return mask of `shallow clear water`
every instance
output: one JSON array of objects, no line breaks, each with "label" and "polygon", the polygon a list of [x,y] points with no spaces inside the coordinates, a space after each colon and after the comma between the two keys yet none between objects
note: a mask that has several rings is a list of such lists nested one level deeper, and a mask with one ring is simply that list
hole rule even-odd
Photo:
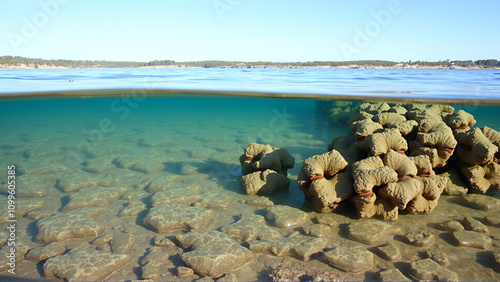
[{"label": "shallow clear water", "polygon": [[[2,186],[6,186],[7,165],[16,165],[17,186],[22,190],[27,181],[46,196],[26,198],[43,201],[42,213],[62,213],[75,191],[64,192],[63,183],[81,184],[85,191],[91,179],[107,182],[110,186],[128,188],[128,196],[112,201],[95,220],[113,234],[124,232],[135,236],[135,242],[126,252],[131,258],[130,263],[108,276],[110,280],[132,280],[144,277],[139,262],[153,247],[153,239],[157,236],[173,239],[179,231],[158,233],[141,223],[150,208],[151,187],[168,179],[167,189],[198,186],[209,204],[214,198],[228,199],[225,208],[211,208],[215,218],[202,230],[217,230],[236,221],[243,214],[263,214],[263,208],[247,204],[248,200],[264,197],[245,194],[240,187],[240,165],[238,160],[245,146],[253,142],[268,144],[275,148],[287,148],[295,159],[295,167],[287,172],[291,183],[288,190],[267,197],[277,205],[285,205],[301,209],[309,214],[311,224],[326,216],[339,223],[327,235],[329,248],[339,245],[360,245],[375,253],[374,246],[368,246],[346,238],[345,226],[358,218],[350,202],[341,210],[322,214],[314,212],[299,189],[296,180],[303,161],[310,156],[324,153],[333,138],[349,134],[349,124],[330,124],[324,112],[318,108],[315,96],[300,96],[309,99],[264,98],[260,92],[251,97],[221,95],[189,94],[176,95],[168,91],[142,95],[142,88],[192,89],[271,92],[286,95],[295,93],[316,94],[362,95],[367,102],[370,95],[389,95],[395,99],[435,97],[469,98],[474,93],[495,105],[500,86],[498,71],[452,70],[218,70],[188,69],[166,70],[147,70],[128,69],[124,70],[18,70],[0,71],[0,97],[18,92],[46,91],[126,88],[138,91],[108,92],[106,98],[95,98],[96,92],[81,92],[87,99],[77,99],[69,91],[58,97],[27,97],[23,99],[0,99],[0,161]],[[400,250],[401,258],[395,262],[385,260],[376,254],[374,267],[359,273],[346,273],[325,263],[316,255],[305,261],[291,257],[257,253],[251,261],[233,271],[239,281],[265,280],[272,269],[283,265],[316,272],[330,271],[347,280],[376,279],[378,271],[396,267],[407,276],[409,263],[422,257],[425,248],[409,246],[401,237],[411,230],[426,230],[436,236],[436,242],[430,247],[446,252],[450,261],[449,269],[458,273],[461,280],[499,280],[500,276],[487,262],[488,251],[500,251],[500,228],[489,226],[494,243],[488,250],[458,247],[450,241],[449,233],[436,228],[437,224],[449,219],[460,220],[467,215],[480,219],[489,215],[498,215],[498,211],[482,211],[458,204],[459,196],[442,196],[438,206],[431,214],[417,215],[403,213],[393,225],[403,231],[390,239]],[[462,105],[454,105],[455,110],[463,109],[474,115],[478,127],[487,126],[500,131],[497,107],[484,100],[480,107],[470,101]],[[16,238],[18,244],[32,248],[45,245],[37,240],[37,212],[18,218]],[[177,279],[177,268],[185,265],[178,256],[183,251],[177,247],[166,250],[168,259],[157,268],[160,281]],[[0,273],[9,277],[43,279],[43,264],[24,258],[16,263],[16,275]],[[118,216],[121,209],[132,201],[142,201],[147,209],[134,216]],[[68,250],[80,246],[95,248],[91,243],[95,236],[60,241]],[[302,228],[280,229],[280,234],[285,237]],[[198,276],[190,276],[180,280],[193,280]],[[2,230],[8,223],[0,223]],[[154,84],[144,84],[152,80]]]},{"label": "shallow clear water", "polygon": [[9,93],[74,90],[117,89],[170,89],[195,90],[240,91],[280,93],[283,97],[294,93],[309,94],[319,94],[328,96],[351,96],[344,99],[349,100],[353,97],[364,97],[368,99],[376,97],[398,97],[428,99],[444,99],[482,101],[497,100],[500,92],[500,72],[496,70],[430,70],[400,69],[64,69],[60,70],[0,70],[0,93]]}]

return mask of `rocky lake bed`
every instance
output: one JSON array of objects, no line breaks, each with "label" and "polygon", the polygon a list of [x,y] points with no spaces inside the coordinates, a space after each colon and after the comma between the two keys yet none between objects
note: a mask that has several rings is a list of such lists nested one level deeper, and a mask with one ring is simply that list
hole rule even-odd
[{"label": "rocky lake bed", "polygon": [[[116,124],[114,130],[101,136],[86,135],[82,144],[82,131],[91,132],[104,115],[81,119],[75,118],[67,125],[21,119],[17,125],[0,129],[9,131],[0,146],[1,163],[5,176],[7,165],[16,164],[16,191],[15,274],[9,273],[9,214],[7,209],[0,210],[0,276],[4,278],[34,279],[88,280],[237,281],[292,281],[373,280],[388,281],[430,280],[500,280],[500,198],[497,183],[498,150],[490,146],[479,153],[492,158],[488,161],[460,166],[448,165],[473,158],[463,146],[474,146],[484,119],[476,117],[478,125],[467,124],[476,135],[453,142],[445,138],[454,138],[452,130],[445,129],[441,141],[454,143],[455,153],[450,154],[449,146],[428,145],[427,135],[420,135],[421,144],[408,145],[402,153],[397,144],[379,154],[379,146],[358,145],[362,153],[348,157],[349,146],[376,138],[367,136],[389,132],[396,135],[407,130],[402,126],[388,131],[378,115],[354,128],[347,123],[336,124],[321,111],[317,112],[313,103],[308,114],[298,117],[299,111],[288,110],[290,121],[277,120],[275,109],[284,110],[281,104],[270,104],[263,115],[256,117],[250,112],[234,112],[235,120],[228,120],[222,115],[208,115],[209,109],[196,114],[176,113],[176,123],[169,122],[167,113],[145,113],[139,118]],[[270,163],[254,170],[244,166],[263,160],[264,153],[258,160],[246,157],[248,144],[269,144],[268,153],[278,154],[282,162],[278,170]],[[320,155],[337,150],[346,163],[331,174],[317,175],[311,157]],[[357,181],[355,175],[376,170],[388,172],[391,181],[369,185]],[[425,165],[419,165],[411,151],[428,152],[422,147],[436,148]],[[481,193],[485,180],[471,181],[479,168],[487,175],[488,193]],[[0,207],[8,207],[8,184],[1,183]],[[400,193],[399,187],[419,187],[408,197],[386,196]],[[350,145],[336,143],[327,149],[332,140],[343,136],[354,138]],[[401,158],[412,159],[406,168],[394,167]],[[371,126],[375,129],[360,140],[356,134]],[[353,163],[376,157],[377,165],[362,163],[356,167]],[[424,183],[427,176],[435,178],[436,187]],[[332,184],[334,180],[341,184],[350,183],[349,190]],[[420,121],[406,125],[418,127]],[[341,115],[348,111],[342,104]],[[405,186],[409,178],[415,184]],[[333,196],[325,191],[339,191]],[[277,153],[275,148],[287,148]],[[338,158],[331,153],[327,158]],[[355,171],[366,167],[370,170]],[[379,199],[367,202],[372,197]]]}]

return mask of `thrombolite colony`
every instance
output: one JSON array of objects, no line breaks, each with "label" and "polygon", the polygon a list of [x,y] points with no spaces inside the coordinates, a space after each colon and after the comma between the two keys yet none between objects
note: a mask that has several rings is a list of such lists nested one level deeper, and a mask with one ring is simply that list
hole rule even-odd
[{"label": "thrombolite colony", "polygon": [[[447,106],[379,104],[345,105],[339,108],[350,109],[340,117],[330,117],[331,121],[351,119],[349,133],[332,141],[328,149],[312,134],[291,131],[263,144],[231,140],[246,132],[237,126],[228,128],[225,135],[216,134],[185,139],[186,129],[176,138],[161,139],[156,133],[133,129],[141,134],[120,133],[109,137],[120,145],[105,141],[102,147],[84,149],[84,161],[70,168],[62,161],[67,148],[31,149],[21,144],[16,147],[21,163],[18,180],[30,186],[19,187],[18,218],[18,235],[17,266],[25,272],[32,268],[32,278],[40,278],[35,264],[46,277],[71,280],[110,279],[196,280],[201,279],[279,280],[285,277],[347,280],[380,279],[394,280],[417,279],[475,280],[472,272],[483,273],[492,279],[498,279],[500,238],[499,197],[490,191],[498,189],[499,133],[490,127],[475,127],[475,117]],[[8,270],[8,233],[0,231],[0,271]],[[170,128],[159,127],[159,131],[181,132]],[[2,214],[4,227],[9,214]],[[198,131],[210,124],[199,124]],[[229,139],[227,146],[217,143]]]}]

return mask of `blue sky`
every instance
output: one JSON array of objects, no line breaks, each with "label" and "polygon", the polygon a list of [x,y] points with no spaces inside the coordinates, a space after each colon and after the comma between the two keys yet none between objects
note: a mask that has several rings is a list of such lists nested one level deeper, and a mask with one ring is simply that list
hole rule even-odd
[{"label": "blue sky", "polygon": [[420,60],[432,61],[449,59],[454,60],[500,58],[500,16],[500,1],[494,0],[465,1],[461,0],[366,0],[360,1],[312,0],[157,0],[131,1],[127,0],[0,0],[0,55],[10,55],[49,59],[108,60],[144,61],[169,59],[179,61],[220,60],[265,61],[300,61],[329,60],[336,61],[374,59],[397,61]]}]

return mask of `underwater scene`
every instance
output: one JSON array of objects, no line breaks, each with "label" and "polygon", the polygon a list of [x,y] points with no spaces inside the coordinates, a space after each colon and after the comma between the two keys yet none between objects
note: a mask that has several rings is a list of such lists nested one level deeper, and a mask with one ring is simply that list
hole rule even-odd
[{"label": "underwater scene", "polygon": [[[293,70],[255,71],[251,80],[237,70],[225,70],[233,75],[213,81],[214,73],[196,69],[200,74],[186,79],[184,70],[169,70],[153,92],[141,91],[143,78],[127,80],[118,75],[109,82],[96,79],[75,87],[88,71],[82,70],[82,76],[66,76],[50,71],[47,80],[7,72],[0,84],[0,279],[23,281],[55,280],[78,281],[104,280],[207,281],[343,281],[347,280],[406,281],[414,280],[495,281],[500,280],[500,135],[498,71],[488,72],[488,84],[477,80],[484,73],[433,71],[342,70],[330,72],[302,69],[297,81],[278,78]],[[252,90],[254,80],[257,92],[226,92]],[[327,81],[337,73],[339,81]]]}]

